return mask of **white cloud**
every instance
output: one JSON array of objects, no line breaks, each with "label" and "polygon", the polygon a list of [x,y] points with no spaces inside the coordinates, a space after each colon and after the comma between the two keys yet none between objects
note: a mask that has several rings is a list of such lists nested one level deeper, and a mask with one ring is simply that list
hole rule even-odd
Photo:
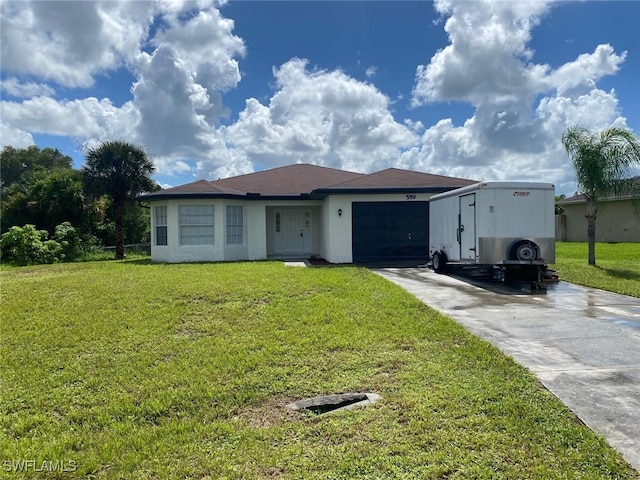
[{"label": "white cloud", "polygon": [[1,90],[14,97],[23,98],[29,98],[37,96],[52,96],[55,92],[55,90],[46,84],[31,82],[27,82],[23,83],[15,77],[4,79],[0,84]]},{"label": "white cloud", "polygon": [[445,29],[449,36],[450,44],[436,53],[427,65],[417,67],[412,103],[417,107],[442,101],[462,101],[474,105],[475,113],[461,126],[455,127],[450,119],[443,120],[425,130],[418,148],[409,150],[402,156],[401,165],[442,174],[474,178],[480,180],[499,179],[551,181],[566,191],[573,188],[573,170],[560,142],[561,133],[570,125],[579,124],[588,128],[601,129],[613,124],[625,126],[625,119],[619,116],[619,107],[614,91],[607,92],[597,89],[595,82],[604,76],[617,73],[627,54],[616,55],[611,45],[599,45],[592,54],[581,55],[575,60],[552,70],[548,65],[533,63],[534,53],[528,47],[532,30],[549,10],[548,2],[460,1],[436,1],[436,9],[446,18]]},{"label": "white cloud", "polygon": [[[453,176],[477,178],[546,180],[569,186],[573,173],[560,144],[560,135],[567,126],[577,124],[593,129],[626,124],[614,91],[599,90],[596,83],[604,76],[617,74],[626,59],[626,51],[618,55],[611,45],[602,45],[555,69],[537,60],[530,46],[533,29],[551,11],[552,3],[540,0],[529,2],[480,0],[476,1],[438,0],[434,6],[442,17],[450,43],[433,54],[425,50],[426,62],[417,67],[412,97],[413,117],[396,122],[391,111],[393,102],[373,84],[378,69],[371,65],[364,74],[370,81],[361,82],[342,72],[309,68],[308,60],[292,59],[273,69],[274,90],[270,100],[251,98],[232,124],[222,125],[231,117],[222,99],[242,81],[239,63],[246,53],[244,41],[233,33],[233,21],[223,17],[212,0],[159,1],[53,2],[0,0],[3,91],[18,100],[0,102],[2,142],[16,146],[32,145],[32,132],[73,137],[88,146],[106,138],[120,138],[144,145],[163,175],[196,174],[215,178],[251,172],[256,165],[275,166],[302,161],[359,171],[370,171],[391,165]],[[98,78],[117,73],[122,68],[132,75],[131,98],[117,105],[110,98],[59,98],[57,91],[91,87]],[[475,113],[460,124],[444,117],[431,126],[420,120],[421,108],[447,102],[471,104]]]},{"label": "white cloud", "polygon": [[375,168],[381,168],[395,161],[401,148],[415,141],[416,137],[408,128],[394,120],[389,110],[389,99],[370,84],[358,81],[339,71],[307,70],[307,60],[293,59],[274,70],[277,90],[267,106],[252,98],[247,101],[245,110],[240,113],[238,121],[226,129],[226,137],[233,146],[244,151],[253,162],[270,165],[299,162],[316,163],[360,171],[370,171]]},{"label": "white cloud", "polygon": [[15,148],[25,148],[34,144],[33,138],[31,134],[17,128],[0,123],[0,150],[6,146],[11,146]]},{"label": "white cloud", "polygon": [[611,75],[617,73],[621,65],[626,58],[627,52],[624,52],[620,55],[616,55],[611,45],[607,44],[597,46],[593,54],[582,54],[573,62],[567,63],[551,73],[548,79],[551,86],[555,87],[560,95],[570,95],[574,96],[583,93],[587,93],[595,87],[595,82],[606,75]]},{"label": "white cloud", "polygon": [[99,100],[93,97],[84,99],[59,101],[49,97],[36,97],[19,103],[3,101],[0,105],[0,110],[3,121],[8,122],[16,128],[25,131],[55,135],[102,139],[128,137],[129,127],[137,123],[137,113],[130,102],[119,108],[113,106],[108,99]]},{"label": "white cloud", "polygon": [[245,48],[241,39],[232,34],[233,22],[220,16],[218,11],[213,8],[196,13],[184,22],[168,14],[167,19],[168,25],[151,40],[156,49],[151,53],[140,53],[136,63],[136,71],[138,78],[132,89],[134,106],[139,110],[141,119],[137,131],[141,142],[163,155],[202,159],[221,147],[220,135],[214,130],[220,119],[229,114],[222,102],[222,94],[237,85],[241,78],[236,56],[244,56]]},{"label": "white cloud", "polygon": [[428,64],[417,67],[416,82],[413,93],[413,105],[418,106],[430,101],[465,100],[475,104],[493,99],[503,102],[514,100],[524,93],[532,94],[540,85],[539,77],[544,73],[544,67],[527,64],[533,55],[527,46],[533,27],[538,24],[540,18],[548,9],[547,1],[513,2],[485,0],[479,1],[464,1],[442,0],[435,3],[436,9],[443,15],[449,16],[445,24],[445,30],[449,35],[450,44],[436,53]]},{"label": "white cloud", "polygon": [[2,15],[1,51],[3,68],[16,74],[29,75],[67,87],[90,87],[94,82],[94,75],[116,68],[138,51],[151,23],[155,6],[153,2],[133,2],[125,1],[91,2],[5,1],[0,4]]},{"label": "white cloud", "polygon": [[118,107],[108,98],[99,99],[92,97],[70,100],[54,98],[55,91],[43,83],[22,83],[14,76],[3,82],[3,89],[14,96],[34,97],[21,102],[3,101],[0,105],[3,120],[24,137],[29,132],[76,137],[87,146],[108,138],[120,138],[142,144],[158,162],[160,172],[181,173],[194,168],[182,160],[228,156],[225,145],[215,127],[228,112],[222,102],[222,94],[237,85],[241,77],[236,58],[245,54],[244,41],[232,34],[233,22],[222,17],[211,1],[161,2],[2,2],[2,47],[3,69],[15,75],[41,79],[67,87],[90,87],[97,77],[125,67],[136,79],[131,88],[133,98]]}]

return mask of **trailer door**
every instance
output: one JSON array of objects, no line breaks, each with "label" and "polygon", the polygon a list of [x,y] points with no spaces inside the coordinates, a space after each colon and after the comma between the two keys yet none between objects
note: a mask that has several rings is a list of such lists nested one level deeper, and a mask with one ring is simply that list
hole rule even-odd
[{"label": "trailer door", "polygon": [[460,245],[460,260],[476,260],[476,218],[475,213],[476,201],[476,193],[464,195],[459,197],[460,205],[459,214],[458,237],[458,241]]}]

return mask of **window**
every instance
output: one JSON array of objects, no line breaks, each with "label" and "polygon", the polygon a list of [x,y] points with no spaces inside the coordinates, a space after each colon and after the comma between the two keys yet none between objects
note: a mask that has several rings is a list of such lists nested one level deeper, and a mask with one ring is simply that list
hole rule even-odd
[{"label": "window", "polygon": [[226,236],[228,245],[243,245],[243,206],[228,205],[226,208]]},{"label": "window", "polygon": [[167,206],[156,206],[155,209],[155,244],[158,246],[167,246]]},{"label": "window", "polygon": [[192,206],[179,206],[180,244],[181,245],[214,245],[214,205],[194,205]]},{"label": "window", "polygon": [[275,215],[275,231],[276,233],[280,233],[281,231],[281,216],[280,212],[276,212]]}]

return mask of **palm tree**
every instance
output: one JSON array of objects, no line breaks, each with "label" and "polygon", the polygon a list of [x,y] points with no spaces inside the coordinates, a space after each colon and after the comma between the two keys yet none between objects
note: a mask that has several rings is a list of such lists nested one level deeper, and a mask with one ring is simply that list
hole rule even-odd
[{"label": "palm tree", "polygon": [[614,195],[631,194],[637,204],[640,200],[640,185],[630,177],[631,169],[635,166],[640,164],[640,140],[630,131],[622,128],[614,127],[608,128],[600,132],[592,133],[582,127],[572,126],[563,133],[562,140],[564,147],[574,166],[578,186],[586,201],[587,236],[588,244],[588,264],[595,266],[596,262],[595,253],[597,202],[599,198]]},{"label": "palm tree", "polygon": [[99,196],[106,195],[111,198],[114,209],[114,214],[116,249],[116,259],[124,259],[125,247],[123,224],[123,215],[126,209],[131,206],[138,195],[159,189],[158,185],[150,178],[155,169],[153,164],[142,147],[122,141],[105,141],[87,152],[83,173],[86,187],[91,194]]}]

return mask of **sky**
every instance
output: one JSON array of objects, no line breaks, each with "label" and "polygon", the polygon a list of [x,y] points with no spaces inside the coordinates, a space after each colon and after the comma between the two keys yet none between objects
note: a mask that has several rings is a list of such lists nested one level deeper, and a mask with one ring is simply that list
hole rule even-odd
[{"label": "sky", "polygon": [[74,159],[74,167],[81,168],[87,150],[105,140],[123,140],[143,146],[156,166],[155,180],[166,188],[205,178],[211,180],[297,163],[308,163],[366,173],[392,167],[477,180],[554,182],[557,194],[572,195],[577,189],[571,163],[561,144],[562,131],[575,124],[596,131],[615,125],[640,133],[640,1],[509,1],[505,0],[371,1],[251,1],[247,0],[69,1],[0,0],[0,92],[0,145],[54,147]]}]

